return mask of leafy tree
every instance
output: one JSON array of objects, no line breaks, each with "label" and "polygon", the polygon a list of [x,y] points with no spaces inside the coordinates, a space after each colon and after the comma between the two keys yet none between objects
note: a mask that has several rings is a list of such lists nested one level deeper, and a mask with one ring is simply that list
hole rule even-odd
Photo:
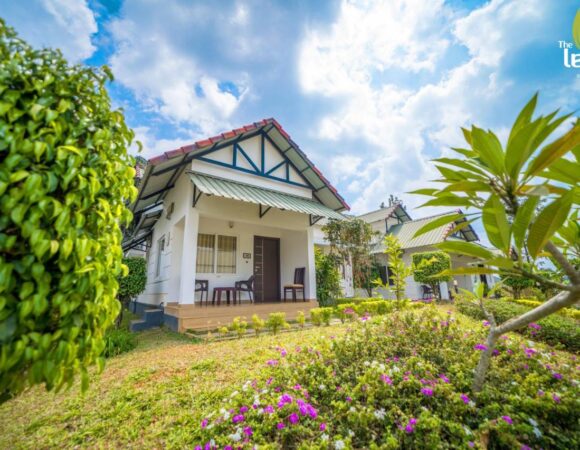
[{"label": "leafy tree", "polygon": [[413,265],[414,269],[413,273],[415,281],[429,285],[439,302],[441,298],[440,283],[451,281],[452,279],[448,272],[451,268],[451,260],[447,253],[440,251],[426,252],[413,254]]},{"label": "leafy tree", "polygon": [[134,196],[132,158],[126,153],[134,134],[125,124],[122,113],[113,109],[104,85],[113,78],[107,68],[99,69],[68,65],[60,52],[48,49],[35,50],[18,38],[13,30],[0,20],[0,359],[0,401],[5,401],[30,385],[44,383],[48,390],[72,383],[75,375],[81,374],[83,389],[88,385],[88,367],[97,361],[102,368],[105,331],[113,322],[119,311],[117,276],[122,272],[121,225],[130,222],[131,214],[126,205]]},{"label": "leafy tree", "polygon": [[352,266],[354,286],[358,288],[363,288],[367,290],[369,296],[372,295],[372,258],[371,253],[373,241],[379,233],[373,231],[371,225],[361,219],[355,218],[348,220],[331,220],[322,228],[326,238],[330,245],[331,254],[336,256],[341,264]]},{"label": "leafy tree", "polygon": [[535,284],[534,280],[530,278],[508,272],[507,273],[500,271],[500,275],[502,284],[510,289],[512,295],[515,300],[521,298],[521,294],[524,289],[533,288]]},{"label": "leafy tree", "polygon": [[127,266],[128,270],[127,274],[122,274],[118,279],[119,285],[118,298],[121,303],[122,307],[117,319],[117,327],[121,323],[124,309],[128,309],[129,303],[145,290],[147,279],[147,275],[146,260],[141,257],[128,257],[123,259],[123,264]]},{"label": "leafy tree", "polygon": [[[580,201],[580,121],[576,120],[568,130],[546,145],[542,145],[556,129],[571,118],[571,114],[558,116],[558,110],[545,116],[534,117],[537,100],[537,93],[520,112],[510,132],[507,142],[503,145],[494,133],[474,126],[470,130],[462,129],[469,148],[455,148],[460,157],[436,159],[437,167],[442,177],[439,181],[446,186],[442,189],[422,189],[414,193],[432,196],[423,206],[460,206],[472,209],[469,222],[481,219],[487,237],[496,251],[492,251],[473,243],[450,241],[439,244],[440,249],[473,256],[482,260],[487,267],[457,268],[449,272],[460,274],[487,273],[507,273],[532,279],[540,286],[549,286],[557,290],[557,294],[539,306],[519,316],[498,325],[481,301],[480,305],[491,324],[485,350],[481,355],[476,371],[473,386],[475,392],[482,390],[495,345],[500,336],[537,321],[565,307],[574,305],[580,298],[580,272],[572,262],[580,250],[580,228],[578,224],[578,205]],[[553,281],[536,270],[543,255],[549,255],[556,266],[566,274],[567,282]],[[433,225],[433,221],[417,231],[416,236],[428,231]]]},{"label": "leafy tree", "polygon": [[336,258],[331,255],[323,253],[321,249],[315,248],[316,289],[318,301],[320,305],[325,306],[332,305],[335,299],[341,294],[340,279],[340,274],[338,270]]},{"label": "leafy tree", "polygon": [[379,277],[375,280],[375,284],[394,293],[397,300],[401,300],[405,297],[406,283],[406,278],[410,276],[413,272],[413,268],[405,264],[402,258],[403,251],[400,242],[396,236],[392,235],[385,235],[384,240],[385,249],[384,252],[388,258],[389,274],[389,280],[383,284]]}]

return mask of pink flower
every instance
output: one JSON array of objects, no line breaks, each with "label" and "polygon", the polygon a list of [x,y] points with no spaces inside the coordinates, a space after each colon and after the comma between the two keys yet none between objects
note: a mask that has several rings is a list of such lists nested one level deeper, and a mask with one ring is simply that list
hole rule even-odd
[{"label": "pink flower", "polygon": [[277,424],[277,429],[281,429],[285,428],[285,424],[280,422],[280,423]]},{"label": "pink flower", "polygon": [[513,421],[510,416],[503,416],[501,417],[507,424],[512,425],[513,423]]},{"label": "pink flower", "polygon": [[230,445],[226,445],[224,448],[224,450],[233,450],[233,447]]},{"label": "pink flower", "polygon": [[483,321],[483,326],[487,327],[490,326],[490,322],[486,320]]},{"label": "pink flower", "polygon": [[266,364],[270,366],[274,366],[278,364],[278,361],[273,359],[266,361]]},{"label": "pink flower", "polygon": [[243,429],[243,433],[248,436],[252,436],[253,434],[252,428],[248,426]]},{"label": "pink flower", "polygon": [[207,427],[208,423],[208,419],[204,418],[201,423],[201,428],[203,429]]},{"label": "pink flower", "polygon": [[562,375],[559,373],[554,372],[553,375],[554,378],[559,380],[562,379]]},{"label": "pink flower", "polygon": [[552,396],[553,400],[557,403],[560,403],[561,399],[557,394],[553,393]]},{"label": "pink flower", "polygon": [[380,377],[380,378],[385,384],[392,385],[392,380],[386,374],[382,374]]},{"label": "pink flower", "polygon": [[405,429],[404,429],[406,433],[412,433],[414,430],[414,426],[416,425],[417,421],[417,419],[413,418],[411,418],[408,423],[405,427]]},{"label": "pink flower", "polygon": [[244,421],[244,419],[245,419],[243,414],[241,414],[233,416],[232,421],[234,423],[238,423]]},{"label": "pink flower", "polygon": [[466,404],[468,404],[470,401],[469,397],[465,394],[461,394],[461,396],[460,397],[462,401]]},{"label": "pink flower", "polygon": [[325,431],[326,429],[326,425],[325,423],[321,423],[319,427],[320,432],[321,431]]},{"label": "pink flower", "polygon": [[249,408],[246,406],[242,406],[240,409],[240,413],[244,413],[248,411]]},{"label": "pink flower", "polygon": [[532,323],[528,324],[528,326],[529,327],[535,330],[540,330],[542,327],[536,323]]},{"label": "pink flower", "polygon": [[440,379],[446,383],[450,383],[450,381],[446,375],[442,374],[439,377]]},{"label": "pink flower", "polygon": [[486,351],[488,349],[486,345],[482,344],[477,344],[473,347],[475,350]]},{"label": "pink flower", "polygon": [[289,416],[289,420],[291,424],[297,424],[299,422],[299,418],[298,414],[294,413],[293,413]]},{"label": "pink flower", "polygon": [[287,352],[283,347],[280,351],[280,355],[283,357],[285,357],[287,354]]},{"label": "pink flower", "polygon": [[269,413],[273,413],[274,411],[274,410],[273,406],[269,405],[264,408],[264,412]]},{"label": "pink flower", "polygon": [[433,396],[434,390],[430,388],[422,388],[421,391],[422,394],[429,397]]}]

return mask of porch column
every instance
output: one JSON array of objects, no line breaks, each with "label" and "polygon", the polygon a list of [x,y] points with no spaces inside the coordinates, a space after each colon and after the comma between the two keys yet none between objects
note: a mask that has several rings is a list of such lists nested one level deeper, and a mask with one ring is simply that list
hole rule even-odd
[{"label": "porch column", "polygon": [[184,230],[181,268],[179,304],[193,304],[195,293],[196,260],[197,254],[197,241],[199,222],[199,212],[193,208],[186,213]]},{"label": "porch column", "polygon": [[307,249],[307,261],[305,274],[306,276],[305,284],[306,282],[306,290],[305,294],[306,298],[311,299],[316,299],[316,282],[314,242],[314,231],[313,227],[309,227],[306,231]]}]

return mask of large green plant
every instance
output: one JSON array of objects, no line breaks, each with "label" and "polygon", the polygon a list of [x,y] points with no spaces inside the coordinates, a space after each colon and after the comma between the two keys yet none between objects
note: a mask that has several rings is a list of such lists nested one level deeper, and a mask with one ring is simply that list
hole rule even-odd
[{"label": "large green plant", "polygon": [[119,284],[118,297],[119,301],[121,302],[122,308],[117,319],[117,327],[121,323],[124,309],[128,309],[129,303],[145,290],[147,279],[147,263],[144,257],[127,257],[123,259],[123,264],[127,266],[128,270],[127,272],[122,274],[118,279]]},{"label": "large green plant", "polygon": [[534,287],[535,281],[532,279],[524,276],[511,273],[510,272],[506,273],[500,272],[501,283],[509,289],[514,299],[519,299],[523,290]]},{"label": "large green plant", "polygon": [[[570,122],[571,114],[557,117],[558,110],[544,116],[533,117],[538,95],[534,95],[518,116],[504,146],[493,132],[473,126],[470,130],[463,129],[468,148],[455,148],[458,158],[441,158],[436,160],[443,189],[424,189],[414,192],[433,197],[424,205],[439,206],[458,206],[470,208],[474,213],[458,215],[469,218],[468,222],[481,219],[486,235],[494,249],[493,251],[473,243],[450,241],[439,244],[439,249],[477,257],[488,267],[457,268],[450,272],[461,274],[484,273],[508,273],[532,279],[538,284],[555,288],[559,292],[540,306],[498,325],[490,311],[485,313],[491,323],[485,351],[481,355],[476,372],[473,387],[475,391],[481,390],[490,364],[492,352],[500,336],[507,332],[516,330],[577,302],[580,298],[580,272],[572,262],[580,252],[580,226],[578,222],[578,205],[580,201],[580,121],[575,120],[571,127],[550,143],[543,145],[548,137],[563,123]],[[549,255],[554,263],[566,274],[567,282],[554,281],[538,272],[538,261],[545,255]],[[430,222],[417,232],[416,236],[456,219],[457,215],[450,215]],[[480,305],[485,312],[483,301]]]},{"label": "large green plant", "polygon": [[323,253],[319,248],[315,248],[316,289],[317,299],[321,306],[329,306],[334,304],[335,299],[341,295],[340,276],[337,266],[336,258],[331,255]]},{"label": "large green plant", "polygon": [[401,300],[405,297],[406,283],[406,278],[410,276],[413,272],[413,267],[405,264],[402,257],[403,251],[400,242],[396,236],[392,235],[386,235],[383,242],[385,247],[384,252],[387,256],[388,260],[389,274],[388,272],[386,283],[383,284],[380,278],[375,279],[375,284],[394,293],[397,300]]},{"label": "large green plant", "polygon": [[415,281],[429,285],[437,299],[441,301],[440,283],[450,281],[452,278],[448,272],[451,268],[451,259],[447,253],[440,251],[435,251],[431,252],[426,252],[416,253],[412,255],[414,269],[413,273]]},{"label": "large green plant", "polygon": [[113,111],[104,85],[112,78],[108,70],[69,65],[58,51],[32,49],[0,20],[0,387],[0,401],[6,400],[29,385],[44,383],[49,390],[72,382],[75,374],[81,373],[84,388],[88,382],[87,367],[97,361],[104,348],[103,332],[112,324],[119,311],[117,276],[122,272],[121,225],[130,222],[131,215],[125,204],[134,198],[132,158],[126,152],[134,134],[126,127],[121,111]]},{"label": "large green plant", "polygon": [[326,239],[330,245],[330,250],[332,255],[336,256],[341,264],[352,266],[354,286],[366,289],[369,296],[371,295],[373,278],[372,277],[372,257],[371,252],[373,241],[378,234],[372,230],[370,224],[358,218],[347,220],[331,220],[322,227]]}]

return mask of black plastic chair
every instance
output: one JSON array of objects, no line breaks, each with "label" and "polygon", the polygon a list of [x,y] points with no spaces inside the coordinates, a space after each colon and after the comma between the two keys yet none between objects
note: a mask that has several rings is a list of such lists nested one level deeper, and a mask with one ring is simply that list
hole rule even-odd
[{"label": "black plastic chair", "polygon": [[433,296],[433,291],[431,287],[427,285],[423,285],[421,286],[422,290],[422,299],[432,298]]},{"label": "black plastic chair", "polygon": [[255,277],[253,274],[248,280],[244,280],[235,282],[235,286],[236,292],[235,294],[238,300],[239,304],[241,304],[241,292],[248,292],[249,296],[251,302],[254,302],[254,285]]},{"label": "black plastic chair", "polygon": [[303,297],[303,301],[306,301],[305,296],[304,284],[305,274],[305,268],[304,267],[300,268],[296,268],[294,275],[294,284],[289,284],[284,286],[284,301],[286,301],[288,291],[292,291],[292,300],[295,302],[297,299],[297,292],[302,292]]},{"label": "black plastic chair", "polygon": [[207,280],[196,280],[195,283],[195,292],[201,292],[200,297],[200,304],[202,307],[203,303],[203,294],[205,291],[206,297],[206,307],[208,304],[209,281]]}]

